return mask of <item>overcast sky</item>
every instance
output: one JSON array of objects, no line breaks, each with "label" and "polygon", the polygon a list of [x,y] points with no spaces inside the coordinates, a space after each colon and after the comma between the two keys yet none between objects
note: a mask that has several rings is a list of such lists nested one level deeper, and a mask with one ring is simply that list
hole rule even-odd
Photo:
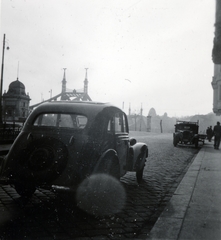
[{"label": "overcast sky", "polygon": [[130,102],[132,112],[139,113],[142,104],[144,116],[148,114],[150,108],[154,107],[158,115],[162,115],[166,112],[170,116],[184,116],[198,114],[205,114],[212,112],[213,102],[213,91],[211,85],[213,74],[213,65],[211,54],[213,43],[215,15],[215,0],[192,0],[188,1],[178,0],[9,0],[1,0],[1,39],[6,33],[6,47],[10,46],[10,50],[5,50],[5,57],[3,91],[8,89],[9,84],[18,78],[25,86],[27,91],[32,99],[30,103],[32,105],[50,97],[49,92],[52,88],[52,95],[60,94],[61,90],[61,83],[63,76],[63,68],[67,68],[66,72],[67,88],[72,89],[82,89],[85,76],[85,68],[88,68],[89,94],[93,101],[112,102],[122,108],[124,103],[124,110],[127,114]]}]

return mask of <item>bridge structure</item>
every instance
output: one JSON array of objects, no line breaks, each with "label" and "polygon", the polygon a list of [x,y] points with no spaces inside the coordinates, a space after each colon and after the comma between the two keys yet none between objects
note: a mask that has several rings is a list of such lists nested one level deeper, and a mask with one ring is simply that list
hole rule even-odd
[{"label": "bridge structure", "polygon": [[66,68],[63,68],[64,70],[63,78],[62,83],[62,89],[61,93],[56,95],[52,97],[52,96],[48,99],[40,102],[36,104],[29,106],[29,110],[31,111],[36,107],[41,104],[47,102],[63,100],[66,101],[92,101],[92,100],[88,94],[88,85],[87,72],[88,68],[85,68],[86,71],[84,83],[84,88],[81,90],[73,90],[67,89],[66,84],[67,83],[66,78]]}]

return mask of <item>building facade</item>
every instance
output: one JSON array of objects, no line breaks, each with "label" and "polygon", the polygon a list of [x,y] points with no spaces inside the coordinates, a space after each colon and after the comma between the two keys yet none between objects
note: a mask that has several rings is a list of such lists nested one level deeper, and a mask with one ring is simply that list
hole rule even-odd
[{"label": "building facade", "polygon": [[9,88],[7,92],[5,91],[2,97],[3,105],[3,114],[2,114],[4,123],[5,122],[24,122],[27,117],[29,113],[29,104],[31,99],[30,98],[28,92],[26,95],[25,89],[25,85],[17,79],[17,80],[10,83]]},{"label": "building facade", "polygon": [[212,58],[214,65],[214,75],[212,80],[213,96],[213,112],[217,115],[221,115],[221,2],[220,0],[216,0],[216,7],[215,22],[214,27],[215,25],[214,37],[213,41]]},{"label": "building facade", "polygon": [[221,64],[215,64],[214,67],[214,75],[212,81],[213,95],[213,112],[217,115],[221,115]]}]

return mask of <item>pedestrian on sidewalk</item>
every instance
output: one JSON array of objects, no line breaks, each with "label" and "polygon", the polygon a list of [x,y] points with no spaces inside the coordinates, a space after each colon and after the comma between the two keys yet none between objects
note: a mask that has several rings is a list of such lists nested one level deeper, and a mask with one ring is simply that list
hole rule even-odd
[{"label": "pedestrian on sidewalk", "polygon": [[217,122],[217,125],[215,125],[213,130],[214,134],[214,149],[219,149],[221,134],[221,129],[220,122]]},{"label": "pedestrian on sidewalk", "polygon": [[210,143],[213,136],[213,130],[211,125],[210,127],[208,127],[206,132],[207,134],[207,138]]}]

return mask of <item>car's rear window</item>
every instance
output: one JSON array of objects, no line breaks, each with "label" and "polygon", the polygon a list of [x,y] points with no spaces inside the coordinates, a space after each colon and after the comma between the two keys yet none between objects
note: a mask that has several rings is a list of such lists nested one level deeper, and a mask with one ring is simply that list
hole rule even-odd
[{"label": "car's rear window", "polygon": [[67,128],[78,129],[84,129],[87,123],[87,117],[82,115],[77,114],[61,113],[46,113],[39,115],[35,120],[33,126],[52,127]]}]

